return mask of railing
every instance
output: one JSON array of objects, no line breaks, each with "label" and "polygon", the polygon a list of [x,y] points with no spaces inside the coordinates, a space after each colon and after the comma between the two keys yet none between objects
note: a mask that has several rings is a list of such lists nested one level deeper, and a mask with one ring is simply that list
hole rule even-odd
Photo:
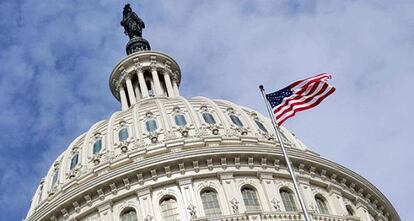
[{"label": "railing", "polygon": [[[304,215],[300,212],[250,212],[246,213],[243,213],[230,215],[226,215],[208,218],[206,217],[200,217],[191,220],[196,221],[300,221],[304,220]],[[313,221],[321,220],[326,221],[361,221],[360,217],[350,216],[342,216],[325,214],[321,214],[314,212],[310,212]]]}]

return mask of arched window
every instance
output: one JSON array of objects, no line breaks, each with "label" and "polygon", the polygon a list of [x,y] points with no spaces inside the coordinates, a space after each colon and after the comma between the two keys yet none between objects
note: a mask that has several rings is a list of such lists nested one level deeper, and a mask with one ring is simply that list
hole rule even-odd
[{"label": "arched window", "polygon": [[235,116],[237,115],[231,114],[230,117],[232,122],[239,127],[243,127],[243,124],[239,118],[240,117]]},{"label": "arched window", "polygon": [[121,221],[137,221],[137,215],[135,209],[131,208],[129,208],[125,209],[122,213],[120,217]]},{"label": "arched window", "polygon": [[51,187],[54,187],[57,183],[59,175],[59,171],[57,171],[59,170],[55,171],[52,178],[52,182]]},{"label": "arched window", "polygon": [[187,122],[184,115],[182,114],[175,114],[174,116],[175,124],[178,126],[183,127],[187,125]]},{"label": "arched window", "polygon": [[282,200],[284,206],[286,211],[296,211],[297,209],[296,205],[295,204],[294,197],[293,193],[290,190],[282,189],[281,188],[280,193]]},{"label": "arched window", "polygon": [[72,156],[70,164],[70,170],[74,169],[78,162],[79,155],[80,154],[76,153]]},{"label": "arched window", "polygon": [[97,139],[99,140],[96,140],[93,146],[93,153],[94,155],[99,153],[101,151],[102,147],[102,139]]},{"label": "arched window", "polygon": [[163,220],[166,221],[178,221],[179,219],[179,214],[178,205],[176,199],[170,196],[163,198],[160,203],[161,211],[161,215]]},{"label": "arched window", "polygon": [[214,217],[219,216],[222,214],[221,211],[217,196],[217,192],[215,190],[211,189],[205,189],[200,194],[203,206],[204,211],[206,216],[209,217]]},{"label": "arched window", "polygon": [[209,124],[216,124],[216,122],[212,114],[207,112],[204,112],[202,115],[205,122]]},{"label": "arched window", "polygon": [[123,128],[119,130],[118,137],[119,135],[119,141],[121,142],[126,141],[129,135],[128,132],[128,128],[124,127]]},{"label": "arched window", "polygon": [[355,212],[354,214],[354,211],[350,205],[346,205],[346,209],[349,216],[354,216]]},{"label": "arched window", "polygon": [[155,132],[157,129],[157,124],[155,120],[156,119],[149,118],[151,119],[146,120],[145,125],[146,123],[146,130],[151,133]]},{"label": "arched window", "polygon": [[260,204],[257,195],[256,190],[250,187],[243,187],[241,190],[242,195],[245,207],[246,207],[246,211],[256,211],[261,210]]},{"label": "arched window", "polygon": [[320,195],[316,195],[315,198],[315,200],[317,204],[319,213],[328,214],[329,212],[328,207],[327,207],[325,199],[321,196]]},{"label": "arched window", "polygon": [[257,119],[254,120],[256,124],[259,128],[261,130],[266,133],[268,133],[268,132],[265,126]]}]

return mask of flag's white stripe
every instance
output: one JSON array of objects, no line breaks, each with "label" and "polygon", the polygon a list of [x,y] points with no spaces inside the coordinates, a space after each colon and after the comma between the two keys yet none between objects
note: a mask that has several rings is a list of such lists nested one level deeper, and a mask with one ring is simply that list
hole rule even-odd
[{"label": "flag's white stripe", "polygon": [[275,114],[275,116],[278,121],[282,121],[287,117],[297,110],[299,108],[310,106],[314,104],[319,98],[324,96],[331,91],[333,87],[332,86],[328,86],[324,92],[317,96],[313,97],[311,101],[304,104],[296,105],[295,104],[291,111],[287,112],[281,116]]},{"label": "flag's white stripe", "polygon": [[[308,94],[311,90],[315,84],[319,84],[321,82],[315,82],[311,84],[310,84],[305,91],[300,94],[298,94],[296,93],[300,90],[294,91],[293,90],[293,94],[290,96],[283,99],[282,103],[281,103],[272,109],[274,113],[277,109],[278,108],[282,106],[283,108],[280,110],[278,112],[282,111],[282,109],[285,109],[291,106],[291,103],[299,99],[291,99],[299,95],[303,96]],[[318,90],[317,88],[316,90]]]},{"label": "flag's white stripe", "polygon": [[292,89],[294,90],[299,89],[309,82],[310,81],[311,81],[315,79],[320,78],[320,81],[325,81],[331,78],[331,75],[329,74],[324,74],[322,75],[313,77],[305,80],[297,85],[293,88]]},{"label": "flag's white stripe", "polygon": [[[302,104],[298,104],[292,105],[292,110],[283,114],[283,112],[279,112],[275,113],[275,115],[277,118],[281,118],[280,117],[288,114],[289,113],[293,112],[297,109],[299,108],[313,105],[320,97],[322,97],[329,92],[332,87],[332,86],[327,85],[329,86],[321,93],[316,96],[309,96],[306,98],[304,99],[312,98],[311,100],[307,102]],[[300,102],[295,102],[298,103]]]},{"label": "flag's white stripe", "polygon": [[[317,83],[312,83],[306,91],[305,93],[301,93],[305,95],[302,98],[290,100],[286,99],[283,99],[287,102],[284,102],[281,104],[275,107],[274,109],[275,111],[278,107],[283,106],[278,112],[274,113],[276,115],[280,114],[287,109],[289,109],[297,103],[299,102],[303,102],[310,97],[314,96],[318,93],[319,93],[325,83],[323,82],[315,82]],[[310,94],[307,94],[312,88],[315,84],[318,84],[317,88]],[[295,94],[291,96],[298,96]]]}]

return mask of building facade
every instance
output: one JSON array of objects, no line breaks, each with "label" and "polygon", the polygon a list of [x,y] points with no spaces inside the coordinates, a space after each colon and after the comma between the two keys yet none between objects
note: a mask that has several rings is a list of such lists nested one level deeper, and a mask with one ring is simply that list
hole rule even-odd
[{"label": "building facade", "polygon": [[[149,46],[140,48],[141,38],[135,37],[126,57],[117,64],[111,73],[109,83],[112,94],[121,104],[121,111],[113,113],[110,119],[98,122],[72,142],[67,149],[54,162],[47,174],[41,181],[34,196],[26,221],[48,220],[109,221],[231,220],[282,221],[304,220],[283,156],[272,129],[271,121],[256,111],[225,100],[212,100],[204,97],[184,98],[179,93],[181,70],[173,58],[163,53],[149,50]],[[282,127],[283,139],[297,176],[300,189],[313,220],[340,221],[400,221],[399,216],[391,204],[381,192],[364,178],[344,167],[326,159],[311,151],[293,134]]]}]

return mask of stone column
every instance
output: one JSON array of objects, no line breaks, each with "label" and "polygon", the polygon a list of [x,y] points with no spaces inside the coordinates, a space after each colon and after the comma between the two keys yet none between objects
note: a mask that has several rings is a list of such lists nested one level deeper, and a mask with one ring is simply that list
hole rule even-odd
[{"label": "stone column", "polygon": [[151,192],[149,188],[145,188],[145,189],[138,190],[136,193],[139,200],[143,218],[148,218],[149,221],[155,219],[152,205]]},{"label": "stone column", "polygon": [[180,96],[178,88],[177,80],[175,78],[172,82],[175,95],[176,96]]},{"label": "stone column", "polygon": [[160,82],[158,75],[158,73],[155,65],[152,65],[151,67],[151,71],[154,84],[154,89],[153,87],[154,93],[154,95],[162,95],[162,90]]},{"label": "stone column", "polygon": [[175,97],[174,90],[173,92],[173,87],[171,81],[170,74],[169,76],[169,71],[167,71],[165,70],[163,74],[164,74],[164,80],[166,84],[168,96],[171,97]]},{"label": "stone column", "polygon": [[145,82],[144,75],[142,69],[138,69],[137,71],[138,79],[140,90],[142,94],[142,98],[146,98],[149,97],[148,90],[148,89]]},{"label": "stone column", "polygon": [[329,198],[328,203],[329,201],[329,204],[334,211],[331,211],[332,214],[341,216],[346,215],[347,215],[347,211],[342,196],[340,187],[336,186],[331,184],[331,185],[328,186]]},{"label": "stone column", "polygon": [[134,89],[136,97],[136,101],[138,102],[141,98],[141,94],[138,83],[137,81],[135,85],[134,84]]},{"label": "stone column", "polygon": [[127,110],[128,108],[128,103],[125,90],[123,86],[121,86],[119,90],[121,100],[122,110]]},{"label": "stone column", "polygon": [[186,210],[186,214],[187,220],[191,220],[192,218],[196,218],[191,216],[190,212],[194,212],[195,214],[193,215],[198,216],[200,216],[200,209],[195,207],[196,203],[194,197],[195,195],[193,187],[191,178],[186,178],[178,180],[179,189],[180,188]]},{"label": "stone column", "polygon": [[107,202],[103,204],[98,206],[99,220],[102,221],[113,221],[112,212],[112,204],[111,202]]},{"label": "stone column", "polygon": [[131,79],[129,76],[126,80],[126,83],[128,94],[129,99],[131,106],[135,104],[136,102],[136,100],[134,90],[132,84]]}]

